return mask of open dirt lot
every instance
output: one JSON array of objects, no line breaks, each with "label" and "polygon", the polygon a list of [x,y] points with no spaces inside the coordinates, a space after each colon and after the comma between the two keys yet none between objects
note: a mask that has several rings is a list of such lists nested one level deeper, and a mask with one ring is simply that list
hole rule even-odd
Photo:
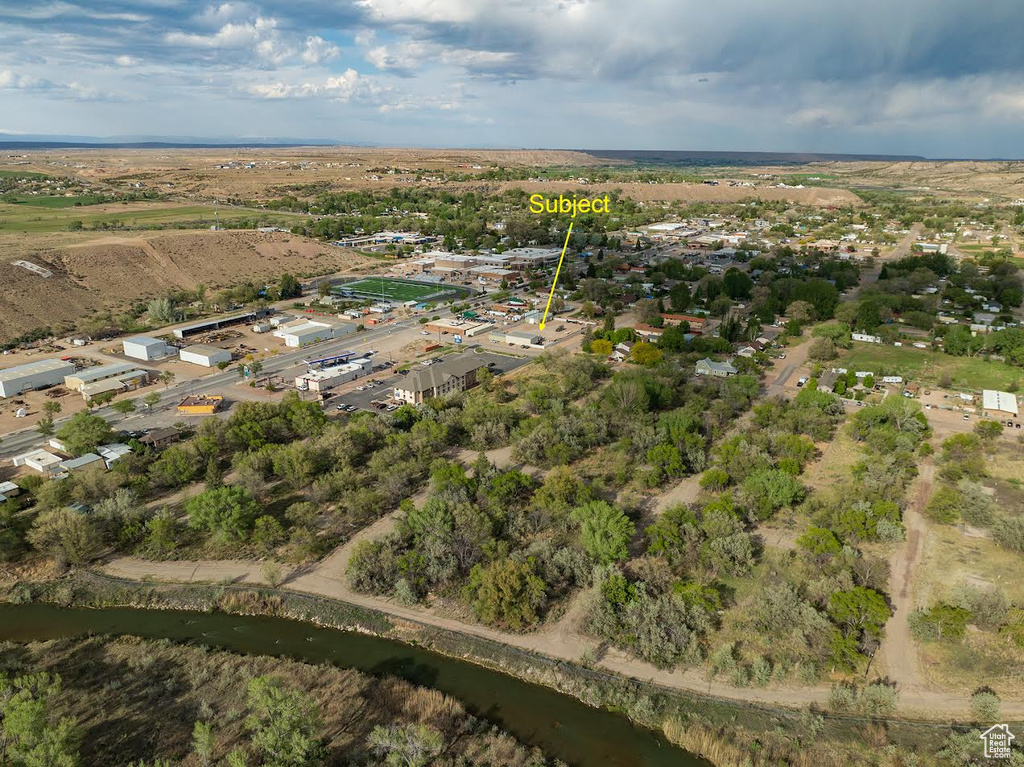
[{"label": "open dirt lot", "polygon": [[[202,283],[211,291],[250,279],[276,279],[285,271],[301,276],[366,269],[384,262],[309,239],[288,234],[247,231],[183,231],[179,232],[104,234],[0,235],[0,286],[0,341],[30,329],[47,325],[56,329],[105,310],[117,312],[134,302],[147,300],[170,289],[193,288]],[[9,262],[23,258],[54,273],[47,279]]]}]

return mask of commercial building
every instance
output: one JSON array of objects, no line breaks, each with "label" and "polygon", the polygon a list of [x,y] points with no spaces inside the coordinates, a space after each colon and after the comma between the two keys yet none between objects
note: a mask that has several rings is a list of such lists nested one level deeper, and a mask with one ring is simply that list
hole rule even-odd
[{"label": "commercial building", "polygon": [[160,359],[170,355],[173,351],[165,341],[146,336],[136,336],[123,340],[123,354],[128,357],[145,361]]},{"label": "commercial building", "polygon": [[296,377],[295,384],[297,389],[323,392],[342,384],[370,374],[372,370],[372,360],[364,358],[360,358],[341,364],[309,371]]},{"label": "commercial building", "polygon": [[487,365],[471,354],[464,354],[443,362],[419,369],[394,386],[394,399],[407,403],[417,405],[430,398],[468,390],[477,384],[477,371]]},{"label": "commercial building", "polygon": [[124,391],[138,386],[149,381],[149,372],[131,363],[112,363],[83,369],[65,376],[64,383],[67,388],[80,392],[87,401],[93,397],[109,391]]},{"label": "commercial building", "polygon": [[46,359],[13,367],[0,371],[0,397],[13,397],[25,392],[44,388],[62,383],[66,375],[74,373],[75,367],[72,363],[60,360]]},{"label": "commercial building", "polygon": [[355,324],[324,319],[310,320],[301,319],[294,322],[283,325],[273,332],[274,336],[282,339],[288,347],[297,348],[322,341],[345,336],[355,332],[357,328]]},{"label": "commercial building", "polygon": [[1019,409],[1017,400],[1015,395],[1011,393],[997,390],[983,390],[983,408],[988,415],[1002,416],[1011,415],[1015,417],[1019,417]]},{"label": "commercial building", "polygon": [[508,331],[492,330],[489,336],[490,340],[499,343],[505,343],[510,345],[525,346],[538,345],[542,343],[543,337],[531,331]]},{"label": "commercial building", "polygon": [[184,415],[212,415],[219,411],[224,403],[224,397],[221,395],[190,395],[180,402],[177,406],[177,413]]},{"label": "commercial building", "polygon": [[227,350],[208,345],[196,344],[182,348],[179,352],[179,356],[182,361],[206,367],[215,367],[222,363],[230,363],[232,359],[231,353]]},{"label": "commercial building", "polygon": [[173,330],[175,337],[181,339],[229,326],[254,322],[268,315],[271,311],[267,309],[255,309],[255,310],[191,324]]}]

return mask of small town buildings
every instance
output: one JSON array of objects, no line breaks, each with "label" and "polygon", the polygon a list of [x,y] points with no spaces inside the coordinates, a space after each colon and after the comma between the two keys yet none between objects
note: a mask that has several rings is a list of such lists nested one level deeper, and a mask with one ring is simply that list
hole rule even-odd
[{"label": "small town buildings", "polygon": [[273,332],[274,336],[282,339],[287,347],[298,348],[315,343],[345,336],[357,331],[357,325],[331,319],[319,318],[315,320],[301,319],[280,326]]},{"label": "small town buildings", "polygon": [[477,372],[487,366],[474,354],[464,354],[424,368],[419,369],[407,376],[404,380],[397,383],[394,389],[394,398],[399,401],[417,405],[430,398],[465,391],[474,387],[477,383]]},{"label": "small town buildings", "polygon": [[64,383],[67,388],[80,393],[86,401],[104,393],[128,391],[149,382],[150,376],[149,372],[131,363],[114,363],[84,369],[65,376]]},{"label": "small town buildings", "polygon": [[224,397],[221,395],[190,395],[180,402],[177,406],[177,413],[184,415],[212,415],[219,411],[224,403]]},{"label": "small town buildings", "polygon": [[104,462],[103,458],[95,453],[90,452],[76,458],[60,461],[58,473],[72,473],[92,467],[104,466]]},{"label": "small town buildings", "polygon": [[492,330],[489,335],[490,340],[499,343],[504,343],[510,345],[525,346],[538,345],[542,343],[543,337],[532,331],[510,331]]},{"label": "small town buildings", "polygon": [[372,372],[372,360],[365,358],[359,358],[337,365],[311,370],[296,377],[295,384],[297,389],[319,392],[327,391],[341,384],[367,375]]},{"label": "small town buildings", "polygon": [[839,373],[833,370],[825,372],[818,380],[817,390],[821,392],[832,392],[839,378]]},{"label": "small town buildings", "polygon": [[228,326],[253,323],[271,313],[270,309],[254,309],[254,310],[195,323],[177,328],[173,330],[175,337],[181,339],[219,329]]},{"label": "small town buildings", "polygon": [[140,335],[125,339],[122,344],[124,356],[145,361],[150,361],[170,356],[172,349],[166,342],[152,337]]},{"label": "small town buildings", "polygon": [[178,430],[172,427],[166,427],[151,430],[139,439],[140,443],[152,448],[159,449],[178,441],[180,437]]},{"label": "small town buildings", "polygon": [[997,390],[986,390],[983,390],[983,408],[986,414],[1004,418],[1008,415],[1015,417],[1019,417],[1019,411],[1017,399],[1015,395],[1011,393]]},{"label": "small town buildings", "polygon": [[852,340],[863,342],[881,344],[882,342],[882,338],[876,335],[854,332],[851,335]]},{"label": "small town buildings", "polygon": [[109,469],[119,460],[124,456],[133,451],[129,445],[121,443],[113,443],[99,446],[96,451],[103,460],[106,468]]},{"label": "small town buildings", "polygon": [[707,375],[715,377],[729,377],[738,373],[738,369],[728,362],[717,362],[709,358],[705,358],[696,362],[695,371],[696,375]]},{"label": "small town buildings", "polygon": [[46,359],[13,367],[0,371],[0,397],[7,398],[17,396],[25,392],[49,387],[62,383],[66,376],[75,372],[75,366],[70,362],[60,360]]},{"label": "small town buildings", "polygon": [[20,494],[21,488],[16,483],[9,481],[0,482],[0,502],[3,502]]},{"label": "small town buildings", "polygon": [[179,356],[182,361],[210,368],[215,367],[222,363],[230,363],[232,359],[231,352],[222,348],[201,344],[195,344],[180,349]]},{"label": "small town buildings", "polygon": [[13,467],[25,467],[46,475],[52,475],[60,472],[60,465],[63,459],[54,454],[42,449],[38,449],[16,456],[12,460]]}]

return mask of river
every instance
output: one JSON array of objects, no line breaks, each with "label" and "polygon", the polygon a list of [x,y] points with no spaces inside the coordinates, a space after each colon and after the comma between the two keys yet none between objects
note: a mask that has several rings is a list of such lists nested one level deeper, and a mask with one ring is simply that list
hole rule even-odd
[{"label": "river", "polygon": [[279,618],[125,608],[99,609],[67,608],[35,604],[27,605],[0,605],[0,641],[35,641],[91,634],[132,635],[153,639],[194,642],[245,654],[283,656],[311,663],[327,663],[379,675],[389,674],[449,694],[461,701],[470,712],[495,723],[527,745],[535,746],[575,767],[710,767],[708,762],[671,745],[661,734],[633,725],[626,717],[588,706],[567,695],[504,674],[403,643],[357,633],[319,628],[302,622]]}]

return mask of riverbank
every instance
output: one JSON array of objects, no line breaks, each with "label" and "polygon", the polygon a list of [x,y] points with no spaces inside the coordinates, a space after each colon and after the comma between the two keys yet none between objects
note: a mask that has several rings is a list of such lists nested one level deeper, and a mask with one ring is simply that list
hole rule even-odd
[{"label": "riverbank", "polygon": [[865,764],[884,747],[936,755],[953,727],[945,723],[832,715],[816,708],[800,710],[746,703],[679,691],[514,648],[497,642],[388,616],[367,608],[330,599],[278,589],[233,585],[146,583],[118,580],[84,571],[62,580],[18,584],[0,592],[0,600],[12,603],[40,602],[68,607],[121,607],[278,616],[332,628],[365,633],[418,645],[445,656],[466,661],[567,694],[591,706],[625,714],[636,723],[668,734],[674,742],[721,765],[743,764],[748,757],[756,756],[752,764],[833,765]]}]

